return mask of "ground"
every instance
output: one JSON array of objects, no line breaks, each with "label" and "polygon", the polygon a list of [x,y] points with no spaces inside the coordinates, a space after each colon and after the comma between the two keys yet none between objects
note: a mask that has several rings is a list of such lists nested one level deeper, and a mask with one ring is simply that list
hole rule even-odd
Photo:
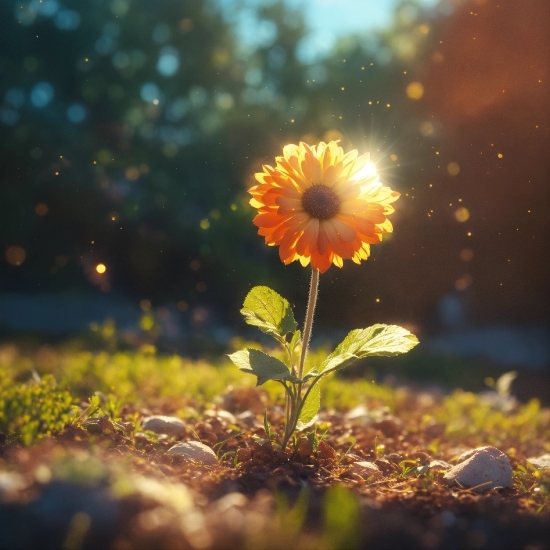
[{"label": "ground", "polygon": [[[41,362],[18,354],[5,357],[1,367],[14,383],[0,391],[0,494],[0,549],[167,549],[298,548],[347,549],[359,548],[506,549],[542,550],[550,547],[550,473],[533,466],[528,459],[549,453],[550,413],[535,400],[522,404],[506,393],[477,394],[456,390],[448,395],[434,389],[394,388],[360,380],[327,380],[322,389],[326,400],[315,424],[299,435],[285,452],[266,439],[264,409],[273,434],[281,433],[283,414],[276,387],[254,388],[243,382],[242,374],[222,367],[132,355],[102,355],[54,354],[48,370],[67,385],[47,377],[26,379],[24,369]],[[480,492],[444,483],[445,462],[453,464],[461,452],[484,445],[493,445],[508,455],[514,474],[514,487]],[[91,403],[81,402],[68,413],[59,408],[52,419],[45,413],[82,389],[70,376],[91,380],[112,375],[110,368],[121,377],[139,376],[125,391],[119,378],[121,400],[114,406],[112,394],[100,393]],[[165,452],[179,441],[201,441],[215,451],[219,462],[208,466]],[[173,415],[184,420],[185,427],[177,436],[161,435],[143,429],[143,419],[153,414]],[[359,461],[375,462],[383,476],[359,475],[352,465]],[[181,390],[171,368],[187,381],[189,393]],[[32,433],[24,429],[41,419]],[[32,402],[25,401],[28,392],[34,392]],[[76,372],[67,375],[67,364]],[[170,398],[171,390],[182,394]]]}]

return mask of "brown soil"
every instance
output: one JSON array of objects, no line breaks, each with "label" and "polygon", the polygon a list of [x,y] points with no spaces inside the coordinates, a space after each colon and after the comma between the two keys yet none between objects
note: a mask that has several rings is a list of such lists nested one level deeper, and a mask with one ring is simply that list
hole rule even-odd
[{"label": "brown soil", "polygon": [[[260,412],[237,420],[239,432],[220,411],[188,421],[186,434],[176,440],[199,440],[219,451],[219,465],[205,466],[165,452],[175,443],[176,438],[135,433],[128,424],[125,431],[105,418],[93,431],[74,426],[29,448],[0,438],[0,536],[0,549],[38,549],[61,548],[130,550],[141,549],[322,548],[427,549],[508,549],[543,550],[549,547],[548,476],[532,470],[517,477],[513,488],[479,492],[443,484],[444,465],[427,467],[434,460],[449,461],[478,442],[465,438],[458,447],[455,440],[446,440],[444,426],[433,423],[420,431],[418,418],[385,414],[377,421],[348,420],[342,413],[321,414],[320,423],[329,427],[324,439],[315,443],[303,436],[292,449],[282,452],[266,441]],[[324,504],[327,491],[338,484],[349,488],[361,504],[355,522],[341,524],[341,531],[325,517]],[[508,442],[500,449],[508,455],[513,469],[526,464],[526,457],[544,454],[544,441]],[[223,402],[229,412],[258,409],[258,397],[254,390],[238,390]],[[148,490],[119,490],[116,484],[127,475],[159,482]],[[353,463],[362,460],[376,463],[384,477],[365,479],[353,471]],[[192,507],[178,508],[176,495],[183,494],[182,484],[191,489]],[[274,429],[278,428],[281,413],[275,409],[269,416]],[[428,442],[438,441],[437,457],[427,451]],[[160,406],[151,412],[170,413],[169,408]],[[375,447],[384,443],[384,455],[376,454]],[[136,412],[126,407],[126,418]],[[406,467],[418,468],[407,474]],[[302,505],[304,518],[298,517]],[[165,492],[172,486],[174,494]]]}]

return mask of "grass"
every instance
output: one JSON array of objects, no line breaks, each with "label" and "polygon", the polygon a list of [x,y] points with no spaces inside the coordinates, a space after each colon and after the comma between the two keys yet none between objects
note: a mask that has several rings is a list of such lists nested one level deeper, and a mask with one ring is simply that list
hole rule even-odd
[{"label": "grass", "polygon": [[[226,548],[273,549],[281,547],[330,550],[399,544],[385,528],[389,513],[402,514],[398,531],[405,537],[428,539],[433,550],[453,547],[455,534],[440,522],[441,510],[474,527],[483,521],[484,529],[498,530],[478,548],[493,548],[501,528],[509,548],[527,536],[534,546],[545,540],[540,527],[550,511],[550,479],[548,471],[537,470],[526,459],[550,451],[550,411],[535,398],[520,404],[505,391],[480,394],[458,389],[446,393],[379,384],[370,379],[331,376],[321,382],[322,406],[317,434],[332,447],[335,459],[319,459],[320,439],[315,439],[313,457],[280,461],[255,442],[265,436],[260,424],[244,429],[221,417],[211,416],[216,409],[231,409],[224,396],[233,396],[233,414],[256,407],[255,418],[260,419],[267,402],[272,430],[281,423],[277,407],[283,404],[281,386],[272,381],[254,390],[254,379],[239,372],[224,355],[212,361],[186,359],[176,355],[158,355],[150,346],[138,351],[95,351],[43,346],[30,353],[14,345],[0,346],[0,444],[0,482],[13,473],[37,494],[52,482],[77,486],[84,502],[97,498],[97,491],[106,491],[106,499],[135,514],[118,525],[121,548]],[[493,444],[507,455],[514,471],[514,487],[501,494],[476,495],[468,490],[452,490],[440,483],[443,472],[419,462],[422,453],[450,462],[463,450]],[[200,438],[214,448],[223,445],[218,466],[207,469],[164,453],[177,438],[142,432],[141,418],[149,413],[172,414],[183,419],[188,427],[184,440]],[[77,511],[51,535],[52,546],[83,548],[105,545],[93,534],[108,531],[90,512]],[[352,472],[354,460],[383,460],[389,467],[382,480],[363,480]],[[0,497],[0,507],[17,519],[11,527],[13,547],[38,547],[28,538],[33,531]],[[350,422],[344,414],[361,404],[365,418]],[[311,366],[324,358],[324,349],[310,353]],[[108,419],[105,432],[89,419]],[[19,496],[22,507],[29,497],[24,489]],[[254,457],[238,461],[238,450]]]}]

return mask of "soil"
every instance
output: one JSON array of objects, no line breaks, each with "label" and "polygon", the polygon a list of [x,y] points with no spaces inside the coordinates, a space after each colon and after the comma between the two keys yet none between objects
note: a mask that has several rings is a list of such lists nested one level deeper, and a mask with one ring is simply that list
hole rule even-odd
[{"label": "soil", "polygon": [[[228,394],[219,409],[207,411],[186,421],[185,435],[174,437],[136,432],[130,420],[150,414],[172,414],[172,406],[160,403],[150,410],[125,408],[118,423],[105,419],[78,426],[66,426],[64,431],[29,447],[0,437],[0,549],[167,549],[309,548],[442,549],[509,549],[542,550],[550,548],[549,475],[524,467],[528,457],[544,454],[546,441],[501,441],[500,449],[507,454],[516,476],[514,487],[480,492],[443,483],[445,461],[452,463],[461,452],[479,445],[479,439],[464,437],[460,444],[445,435],[445,425],[420,421],[421,410],[415,413],[379,411],[376,422],[371,415],[352,419],[342,413],[330,412],[319,414],[318,435],[327,429],[322,438],[301,437],[285,453],[265,439],[261,392],[245,388]],[[199,440],[217,450],[220,462],[210,467],[166,452],[177,441]],[[357,461],[375,462],[383,476],[361,477],[352,466]],[[268,417],[273,431],[279,430],[283,411],[271,406]],[[340,506],[341,514],[330,515],[327,496],[336,487],[346,487],[350,492],[332,493],[332,508]]]}]

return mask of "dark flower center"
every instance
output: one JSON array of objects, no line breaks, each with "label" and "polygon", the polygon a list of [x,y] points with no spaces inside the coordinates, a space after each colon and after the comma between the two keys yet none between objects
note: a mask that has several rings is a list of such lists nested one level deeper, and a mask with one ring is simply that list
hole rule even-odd
[{"label": "dark flower center", "polygon": [[306,190],[302,197],[302,205],[304,209],[311,217],[323,220],[329,219],[335,216],[340,210],[340,200],[334,191],[325,185],[319,184],[315,184]]}]

